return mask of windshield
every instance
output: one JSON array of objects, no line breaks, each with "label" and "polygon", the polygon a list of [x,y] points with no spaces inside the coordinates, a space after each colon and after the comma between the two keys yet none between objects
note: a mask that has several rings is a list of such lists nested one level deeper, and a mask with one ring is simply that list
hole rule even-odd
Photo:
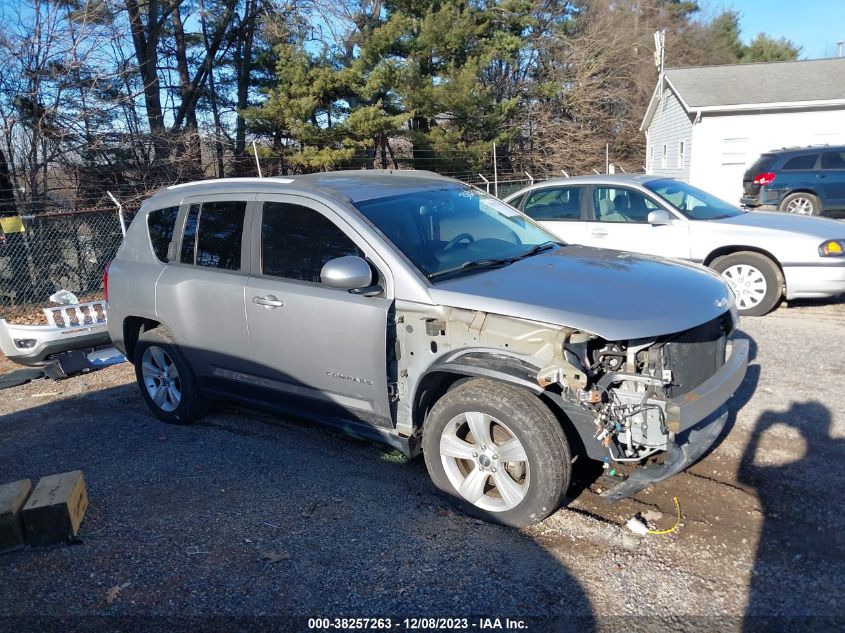
[{"label": "windshield", "polygon": [[469,187],[447,184],[437,188],[425,189],[393,196],[356,202],[355,206],[430,280],[490,267],[506,265],[522,257],[562,244],[556,237],[502,201]]},{"label": "windshield", "polygon": [[740,209],[699,189],[681,181],[670,179],[662,179],[644,183],[644,186],[662,198],[689,219],[696,220],[717,220],[737,216],[743,213]]}]

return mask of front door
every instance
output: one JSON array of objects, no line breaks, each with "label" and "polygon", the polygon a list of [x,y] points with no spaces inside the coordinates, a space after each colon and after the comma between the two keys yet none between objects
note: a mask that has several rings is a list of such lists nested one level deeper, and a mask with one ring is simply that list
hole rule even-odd
[{"label": "front door", "polygon": [[594,220],[587,224],[585,243],[591,246],[689,260],[691,255],[689,227],[686,221],[676,219],[667,225],[652,225],[648,223],[648,213],[661,208],[655,202],[638,191],[624,187],[597,185],[591,189],[591,209]]},{"label": "front door", "polygon": [[[311,200],[294,196],[273,195],[258,197],[256,220],[253,227],[252,275],[246,285],[245,302],[252,357],[261,375],[260,385],[266,389],[320,403],[337,405],[356,416],[379,425],[389,426],[391,417],[388,393],[387,342],[387,323],[392,301],[384,292],[376,296],[365,296],[321,284],[320,273],[323,265],[331,259],[348,255],[367,257],[369,246],[329,208]],[[385,275],[386,270],[378,271],[373,264],[374,275]]]}]

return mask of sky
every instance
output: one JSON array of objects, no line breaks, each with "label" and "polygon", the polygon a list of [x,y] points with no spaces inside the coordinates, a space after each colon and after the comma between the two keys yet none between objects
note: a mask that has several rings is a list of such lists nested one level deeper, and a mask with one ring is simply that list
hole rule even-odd
[{"label": "sky", "polygon": [[836,56],[837,48],[836,43],[845,39],[845,0],[706,0],[699,3],[708,15],[714,15],[725,9],[734,9],[741,14],[740,25],[743,39],[746,44],[761,31],[775,37],[786,37],[804,48],[800,58],[811,59]]}]

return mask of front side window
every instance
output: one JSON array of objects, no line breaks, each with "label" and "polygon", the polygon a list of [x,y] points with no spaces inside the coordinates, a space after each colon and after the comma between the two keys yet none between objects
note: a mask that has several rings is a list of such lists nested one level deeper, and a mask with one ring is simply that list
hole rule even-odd
[{"label": "front side window", "polygon": [[524,212],[533,219],[540,221],[569,221],[581,219],[581,190],[577,187],[568,187],[564,188],[547,188],[534,191],[529,194],[524,207]]},{"label": "front side window", "polygon": [[167,263],[167,255],[169,244],[173,238],[174,228],[179,208],[178,206],[160,209],[149,212],[147,220],[149,235],[153,250],[157,258],[163,263]]},{"label": "front side window", "polygon": [[845,151],[834,151],[832,152],[826,152],[822,154],[821,168],[826,169],[845,170]]},{"label": "front side window", "polygon": [[818,155],[816,154],[808,154],[794,157],[786,161],[782,169],[785,170],[808,170],[814,168]]},{"label": "front side window", "polygon": [[240,271],[243,230],[247,201],[211,201],[191,205],[185,220],[180,257],[180,262],[210,268],[234,271]]},{"label": "front side window", "polygon": [[593,201],[595,220],[601,222],[624,222],[643,223],[647,222],[649,212],[659,208],[653,202],[637,191],[625,188],[611,187],[596,187],[593,191]]},{"label": "front side window", "polygon": [[317,283],[321,283],[320,274],[323,266],[329,261],[339,257],[352,255],[363,257],[363,253],[346,234],[329,219],[313,209],[299,205],[277,202],[265,202],[263,206],[261,238],[261,270],[264,275]]},{"label": "front side window", "polygon": [[467,186],[437,183],[405,193],[355,202],[355,207],[429,279],[443,279],[447,276],[465,274],[493,266],[506,266],[522,257],[532,256],[541,250],[556,248],[560,242],[556,237],[510,206],[499,200]]},{"label": "front side window", "polygon": [[693,220],[717,220],[740,215],[744,212],[724,201],[682,181],[671,179],[661,179],[647,182],[644,186],[682,213],[686,217]]}]

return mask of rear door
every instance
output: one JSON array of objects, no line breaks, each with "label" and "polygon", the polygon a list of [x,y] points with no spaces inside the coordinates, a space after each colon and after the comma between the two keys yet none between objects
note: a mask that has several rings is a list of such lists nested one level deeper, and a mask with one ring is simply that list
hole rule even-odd
[{"label": "rear door", "polygon": [[377,260],[370,246],[331,209],[320,203],[299,196],[267,195],[258,197],[256,221],[252,231],[252,265],[254,273],[246,285],[246,312],[252,358],[258,369],[262,386],[281,395],[291,395],[318,403],[337,405],[354,416],[379,426],[392,426],[388,392],[387,322],[392,302],[386,291],[377,296],[365,296],[321,284],[320,270],[328,260],[347,255],[367,257],[385,289],[386,267]]},{"label": "rear door", "polygon": [[247,370],[250,364],[250,350],[244,306],[244,291],[249,269],[249,253],[244,247],[244,239],[249,229],[253,194],[188,197],[181,206],[177,228],[178,237],[169,254],[170,263],[163,271],[156,284],[156,315],[169,328],[189,361],[195,374],[204,386],[210,386],[222,373]]},{"label": "rear door", "polygon": [[650,225],[647,220],[649,212],[662,208],[655,201],[636,190],[625,187],[606,185],[594,185],[589,192],[591,220],[585,232],[587,245],[623,251],[629,251],[673,258],[690,259],[690,235],[688,222],[676,218],[670,225]]},{"label": "rear door", "polygon": [[529,191],[522,200],[522,211],[567,243],[584,244],[586,232],[585,205],[584,186],[551,186]]},{"label": "rear door", "polygon": [[820,190],[824,198],[823,205],[824,209],[845,209],[845,150],[823,152],[821,156],[821,169],[817,175]]}]

